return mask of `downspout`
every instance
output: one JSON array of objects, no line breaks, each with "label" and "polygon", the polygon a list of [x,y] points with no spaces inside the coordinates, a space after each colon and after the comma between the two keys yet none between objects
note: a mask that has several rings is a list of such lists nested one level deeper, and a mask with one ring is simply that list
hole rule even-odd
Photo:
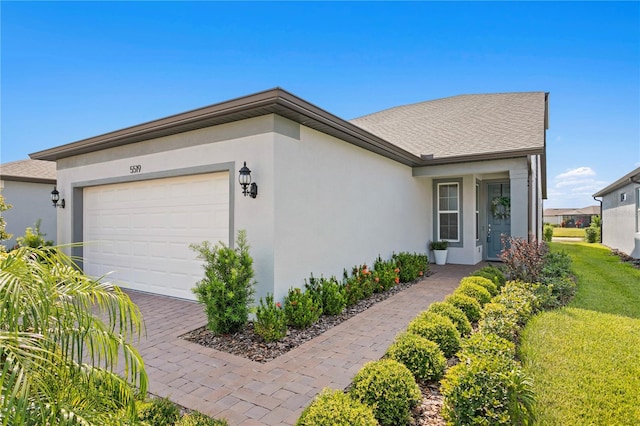
[{"label": "downspout", "polygon": [[603,215],[602,204],[602,200],[598,200],[595,196],[591,197],[596,201],[600,203],[600,239],[599,243],[603,244],[602,243],[603,233]]}]

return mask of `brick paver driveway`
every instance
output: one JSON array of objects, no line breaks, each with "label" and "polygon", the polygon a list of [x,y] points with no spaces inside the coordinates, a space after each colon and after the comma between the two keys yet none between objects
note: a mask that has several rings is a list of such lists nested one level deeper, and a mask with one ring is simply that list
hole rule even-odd
[{"label": "brick paver driveway", "polygon": [[220,418],[226,418],[230,425],[291,425],[319,391],[326,387],[342,389],[349,385],[353,377],[365,362],[381,358],[397,333],[405,329],[411,319],[435,301],[441,300],[455,289],[460,279],[482,265],[468,266],[456,265],[432,266],[433,275],[342,323],[273,361],[263,364],[195,344],[178,337],[207,323],[201,305],[194,302],[130,291],[131,298],[143,312],[147,330],[146,336],[136,343],[144,359],[151,393],[170,399],[186,407]]}]

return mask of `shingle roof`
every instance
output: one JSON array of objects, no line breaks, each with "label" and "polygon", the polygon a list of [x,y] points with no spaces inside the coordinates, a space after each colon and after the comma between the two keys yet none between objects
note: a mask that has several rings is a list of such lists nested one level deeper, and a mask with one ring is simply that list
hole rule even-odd
[{"label": "shingle roof", "polygon": [[545,216],[554,216],[577,215],[600,215],[600,206],[596,205],[593,205],[582,208],[577,209],[557,208],[552,208],[544,209],[543,214]]},{"label": "shingle roof", "polygon": [[621,187],[633,182],[638,183],[637,181],[640,180],[640,167],[639,167],[624,176],[606,187],[602,189],[593,195],[595,197],[601,197]]},{"label": "shingle roof", "polygon": [[0,179],[4,180],[33,182],[50,183],[56,183],[56,163],[51,161],[35,160],[27,159],[6,163],[0,165]]},{"label": "shingle roof", "polygon": [[510,151],[538,150],[543,154],[547,124],[546,92],[522,92],[515,93],[462,95],[391,108],[380,112],[353,119],[352,123],[418,156],[433,155],[434,159],[450,157],[469,156]]}]

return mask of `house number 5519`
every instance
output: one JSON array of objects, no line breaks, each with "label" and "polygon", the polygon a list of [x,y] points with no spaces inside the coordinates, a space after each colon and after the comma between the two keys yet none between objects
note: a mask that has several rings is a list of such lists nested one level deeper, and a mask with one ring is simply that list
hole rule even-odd
[{"label": "house number 5519", "polygon": [[131,165],[130,168],[130,174],[134,174],[142,172],[141,171],[141,165]]}]

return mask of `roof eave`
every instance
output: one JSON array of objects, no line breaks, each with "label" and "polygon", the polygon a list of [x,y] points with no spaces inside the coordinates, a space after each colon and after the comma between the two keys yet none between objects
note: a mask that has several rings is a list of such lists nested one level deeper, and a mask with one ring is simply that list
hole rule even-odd
[{"label": "roof eave", "polygon": [[443,164],[454,164],[458,163],[482,161],[503,159],[527,157],[530,155],[540,155],[544,154],[544,148],[532,148],[528,149],[506,151],[487,153],[466,155],[446,157],[432,158],[428,155],[422,155],[422,166],[438,165]]},{"label": "roof eave", "polygon": [[421,165],[420,159],[414,155],[369,132],[330,113],[280,88],[276,88],[163,118],[68,144],[30,154],[30,158],[35,159],[55,161],[59,159],[165,136],[269,114],[277,114],[319,131],[342,139],[368,150],[392,159],[409,166]]},{"label": "roof eave", "polygon": [[594,194],[593,193],[593,197],[602,197],[607,194],[619,188],[632,183],[640,183],[636,181],[640,179],[640,167],[637,168],[621,178]]}]

